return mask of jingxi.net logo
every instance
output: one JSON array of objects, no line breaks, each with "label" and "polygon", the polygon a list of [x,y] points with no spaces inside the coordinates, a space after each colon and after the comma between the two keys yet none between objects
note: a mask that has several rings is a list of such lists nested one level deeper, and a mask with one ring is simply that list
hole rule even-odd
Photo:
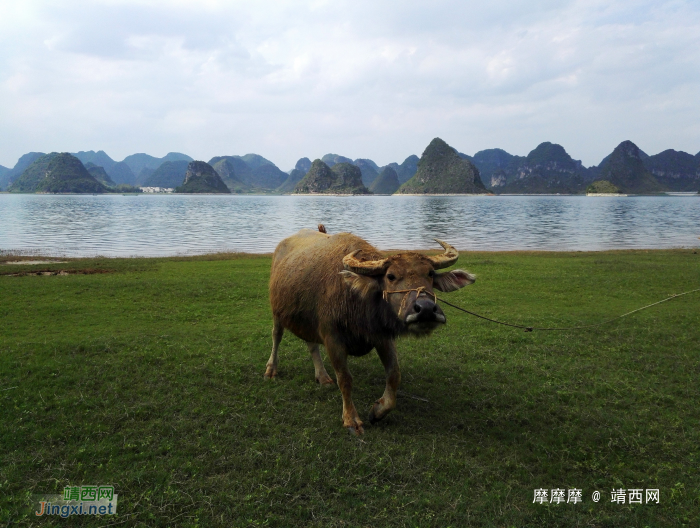
[{"label": "jingxi.net logo", "polygon": [[77,515],[116,515],[117,509],[118,495],[114,493],[114,486],[98,485],[100,486],[85,485],[81,486],[69,486],[64,489],[64,495],[34,495],[35,516],[59,516],[64,518]]}]

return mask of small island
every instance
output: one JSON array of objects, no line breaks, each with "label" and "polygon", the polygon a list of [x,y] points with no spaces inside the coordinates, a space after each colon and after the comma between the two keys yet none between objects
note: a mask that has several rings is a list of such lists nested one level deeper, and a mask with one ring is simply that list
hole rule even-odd
[{"label": "small island", "polygon": [[621,190],[614,184],[607,180],[596,180],[587,187],[586,192],[587,196],[627,196],[627,194],[623,194]]}]

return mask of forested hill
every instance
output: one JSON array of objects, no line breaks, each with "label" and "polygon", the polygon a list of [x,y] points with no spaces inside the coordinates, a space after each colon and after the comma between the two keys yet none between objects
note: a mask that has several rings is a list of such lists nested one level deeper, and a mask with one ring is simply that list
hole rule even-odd
[{"label": "forested hill", "polygon": [[478,170],[472,162],[462,157],[455,149],[439,138],[434,138],[425,150],[417,165],[417,171],[414,176],[402,185],[398,190],[397,194],[483,194],[487,192],[483,184]]},{"label": "forested hill", "polygon": [[103,193],[108,191],[107,187],[101,183],[87,170],[79,159],[68,153],[54,153],[41,156],[35,160],[9,188],[10,192],[35,192],[58,193]]}]

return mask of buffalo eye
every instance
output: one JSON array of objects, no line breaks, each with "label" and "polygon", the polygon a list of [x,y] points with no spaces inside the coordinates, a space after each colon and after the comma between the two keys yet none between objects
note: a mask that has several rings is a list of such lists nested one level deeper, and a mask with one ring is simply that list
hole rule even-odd
[{"label": "buffalo eye", "polygon": [[396,278],[395,275],[391,274],[387,274],[387,278],[388,280],[393,282]]},{"label": "buffalo eye", "polygon": [[428,273],[428,276],[432,278],[435,276],[435,272],[434,270],[430,270]]}]

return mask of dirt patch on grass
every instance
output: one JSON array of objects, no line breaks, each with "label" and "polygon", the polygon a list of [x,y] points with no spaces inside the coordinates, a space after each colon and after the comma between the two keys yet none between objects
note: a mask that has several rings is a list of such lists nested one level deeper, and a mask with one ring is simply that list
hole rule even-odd
[{"label": "dirt patch on grass", "polygon": [[36,270],[5,273],[0,272],[0,275],[12,277],[25,276],[65,276],[75,274],[89,275],[94,274],[114,273],[117,270],[103,269],[85,268],[87,269],[72,269],[50,270]]},{"label": "dirt patch on grass", "polygon": [[6,261],[1,264],[8,265],[39,265],[67,263],[67,261],[43,260],[17,260],[13,261]]}]

